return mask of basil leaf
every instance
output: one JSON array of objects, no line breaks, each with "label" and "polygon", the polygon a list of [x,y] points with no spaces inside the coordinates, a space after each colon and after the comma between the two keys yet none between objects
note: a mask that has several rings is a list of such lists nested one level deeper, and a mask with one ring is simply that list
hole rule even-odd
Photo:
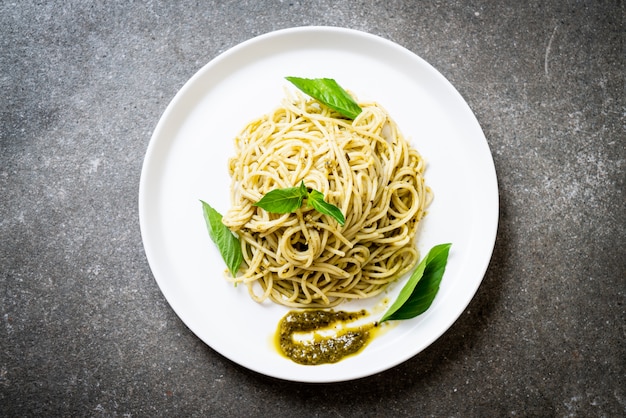
[{"label": "basil leaf", "polygon": [[440,283],[444,274],[451,244],[439,244],[432,248],[427,255],[420,263],[407,282],[401,291],[398,297],[379,322],[381,323],[388,320],[397,320],[410,319],[419,315],[426,311],[431,305],[435,297],[438,292]]},{"label": "basil leaf", "polygon": [[307,201],[311,206],[319,212],[330,216],[336,220],[342,227],[345,223],[345,218],[341,211],[338,207],[333,205],[329,203],[324,200],[324,195],[320,192],[316,190],[312,189],[309,193]]},{"label": "basil leaf", "polygon": [[201,200],[204,217],[210,237],[216,245],[232,276],[235,276],[243,260],[243,256],[239,240],[232,232],[222,221],[222,215],[207,203]]},{"label": "basil leaf", "polygon": [[355,119],[361,113],[362,109],[354,100],[334,79],[324,78],[311,79],[295,77],[287,77],[285,78],[305,93],[321,102],[336,111],[350,119]]},{"label": "basil leaf", "polygon": [[338,207],[324,201],[324,197],[322,193],[313,189],[308,189],[305,185],[303,180],[298,187],[271,190],[257,202],[253,204],[271,213],[277,213],[281,214],[294,212],[302,206],[303,199],[306,198],[309,205],[319,212],[330,216],[337,220],[343,226],[345,223],[345,218]]},{"label": "basil leaf", "polygon": [[262,208],[269,212],[282,214],[287,213],[291,213],[301,207],[304,198],[307,192],[302,181],[300,187],[295,187],[273,190],[264,195],[258,202],[254,203],[254,205]]}]

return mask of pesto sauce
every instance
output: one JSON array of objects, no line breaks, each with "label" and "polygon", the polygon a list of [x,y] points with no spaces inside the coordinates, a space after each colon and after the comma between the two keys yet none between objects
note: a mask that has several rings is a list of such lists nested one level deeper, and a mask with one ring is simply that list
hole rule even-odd
[{"label": "pesto sauce", "polygon": [[372,336],[372,328],[377,327],[378,323],[372,323],[361,326],[348,328],[342,327],[334,336],[328,337],[315,334],[312,341],[295,341],[294,334],[299,333],[314,332],[325,329],[339,323],[343,325],[363,317],[368,313],[364,310],[357,312],[312,310],[308,311],[290,311],[279,323],[277,334],[277,340],[279,348],[284,355],[297,363],[307,365],[316,365],[326,363],[336,363],[345,357],[356,353],[368,344]]}]

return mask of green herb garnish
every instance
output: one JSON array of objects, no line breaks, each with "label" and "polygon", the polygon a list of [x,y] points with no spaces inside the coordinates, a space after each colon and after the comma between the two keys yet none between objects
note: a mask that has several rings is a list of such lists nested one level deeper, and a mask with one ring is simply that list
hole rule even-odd
[{"label": "green herb garnish", "polygon": [[397,320],[410,319],[419,315],[427,310],[431,305],[439,289],[439,286],[446,267],[449,251],[451,244],[441,244],[432,248],[427,255],[420,263],[400,292],[398,297],[379,322],[381,323],[388,320]]},{"label": "green herb garnish", "polygon": [[222,223],[222,215],[207,203],[201,200],[204,217],[210,237],[216,245],[232,276],[235,277],[243,260],[243,256],[239,240],[227,226]]},{"label": "green herb garnish", "polygon": [[361,113],[362,109],[354,100],[334,79],[326,78],[321,78],[311,79],[295,77],[287,77],[285,78],[305,93],[346,117],[350,119],[355,119]]},{"label": "green herb garnish", "polygon": [[345,223],[345,218],[340,209],[336,206],[329,203],[324,200],[324,195],[320,192],[316,190],[311,189],[308,195],[308,200],[309,205],[319,212],[328,215],[337,220],[338,223],[343,226]]},{"label": "green herb garnish", "polygon": [[281,214],[292,213],[302,206],[302,203],[305,197],[307,197],[308,193],[307,189],[302,181],[299,187],[294,187],[278,189],[273,190],[264,195],[258,202],[254,203],[254,205],[262,208],[269,212]]},{"label": "green herb garnish", "polygon": [[294,187],[272,190],[266,194],[257,202],[253,205],[260,207],[268,212],[281,214],[294,212],[301,207],[304,199],[307,199],[307,204],[319,212],[332,217],[342,226],[345,224],[345,218],[339,208],[325,201],[322,193],[316,190],[306,187],[303,180],[298,187]]}]

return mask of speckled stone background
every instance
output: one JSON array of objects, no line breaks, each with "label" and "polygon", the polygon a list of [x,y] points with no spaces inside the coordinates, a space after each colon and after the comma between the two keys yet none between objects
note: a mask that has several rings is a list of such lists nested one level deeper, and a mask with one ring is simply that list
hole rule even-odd
[{"label": "speckled stone background", "polygon": [[[68,1],[42,2],[5,0],[0,5],[0,416],[377,416],[489,417],[498,416],[618,417],[626,415],[626,206],[624,192],[626,151],[625,124],[625,10],[624,1],[298,1],[184,2]],[[145,257],[139,230],[137,200],[141,165],[152,131],[171,98],[198,69],[223,51],[254,36],[277,29],[304,25],[330,25],[359,29],[390,39],[422,56],[454,84],[477,115],[492,150],[499,179],[501,212],[498,236],[491,265],[474,300],[452,328],[425,351],[393,369],[355,382],[311,385],[278,381],[256,374],[226,360],[196,338],[174,314],[156,285]]]}]

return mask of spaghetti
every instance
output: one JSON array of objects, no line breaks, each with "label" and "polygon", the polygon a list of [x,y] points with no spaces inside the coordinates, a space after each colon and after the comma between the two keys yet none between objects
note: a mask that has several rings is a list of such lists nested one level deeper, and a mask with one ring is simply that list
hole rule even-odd
[{"label": "spaghetti", "polygon": [[[232,180],[231,208],[223,218],[223,223],[239,235],[245,264],[242,274],[229,278],[235,282],[246,284],[252,298],[257,301],[269,299],[290,307],[332,307],[346,300],[371,297],[381,292],[387,284],[409,271],[418,261],[415,239],[419,223],[432,196],[423,178],[425,163],[417,151],[411,147],[387,112],[377,102],[359,103],[363,110],[354,121],[348,120],[329,108],[298,92],[294,95],[288,92],[280,107],[273,112],[249,123],[235,139],[235,156],[229,160],[229,170]],[[274,214],[252,205],[272,190],[297,186],[301,181],[324,194],[326,201],[340,208],[346,219],[343,227],[330,217],[305,206],[290,214]]]}]

